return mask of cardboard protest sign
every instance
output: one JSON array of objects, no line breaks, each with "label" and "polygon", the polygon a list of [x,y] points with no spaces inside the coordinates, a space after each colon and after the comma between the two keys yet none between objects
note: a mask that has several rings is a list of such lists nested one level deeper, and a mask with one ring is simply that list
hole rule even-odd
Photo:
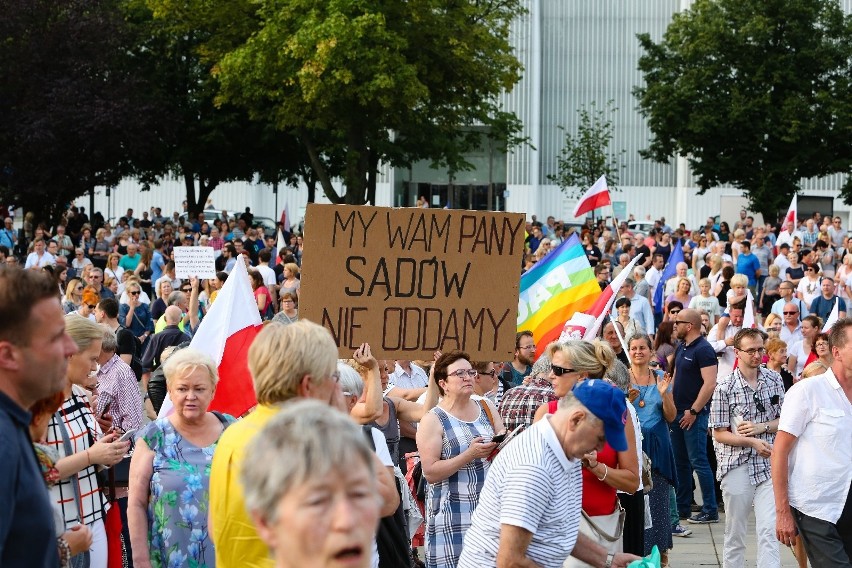
[{"label": "cardboard protest sign", "polygon": [[212,247],[190,246],[180,246],[173,249],[175,268],[175,274],[176,278],[181,279],[196,277],[200,279],[215,278],[216,276],[214,251]]},{"label": "cardboard protest sign", "polygon": [[520,267],[523,253],[525,220],[522,214],[457,210],[308,204],[306,218],[299,315],[329,329],[339,349],[339,356],[349,358],[360,344],[367,341],[378,358],[431,359],[434,351],[464,350],[477,360],[511,360],[515,341]]}]

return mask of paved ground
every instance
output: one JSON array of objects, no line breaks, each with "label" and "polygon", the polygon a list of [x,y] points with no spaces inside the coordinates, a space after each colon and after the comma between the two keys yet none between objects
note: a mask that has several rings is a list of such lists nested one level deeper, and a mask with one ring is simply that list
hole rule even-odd
[{"label": "paved ground", "polygon": [[[692,535],[682,538],[678,537],[674,538],[674,548],[670,555],[670,567],[675,568],[694,566],[708,566],[721,568],[724,537],[724,513],[720,513],[720,520],[718,524],[700,525],[693,525],[682,520],[682,524],[693,531]],[[752,517],[746,542],[746,568],[756,567],[757,549],[754,522]],[[781,563],[782,568],[796,568],[797,564],[790,550],[782,546],[780,552]]]}]

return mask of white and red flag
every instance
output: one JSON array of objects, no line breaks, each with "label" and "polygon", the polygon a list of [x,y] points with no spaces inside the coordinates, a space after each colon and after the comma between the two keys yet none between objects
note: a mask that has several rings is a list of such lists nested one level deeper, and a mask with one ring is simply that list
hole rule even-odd
[{"label": "white and red flag", "polygon": [[747,296],[743,316],[742,329],[749,328],[757,328],[757,324],[755,320],[755,313],[753,296],[750,290],[746,290]]},{"label": "white and red flag", "polygon": [[278,265],[280,252],[287,246],[284,236],[280,227],[279,227],[277,232],[276,249],[276,253],[269,266],[274,266]]},{"label": "white and red flag", "polygon": [[282,229],[285,233],[291,233],[291,228],[290,217],[286,203],[280,216],[279,223],[279,235]]},{"label": "white and red flag", "polygon": [[793,230],[795,231],[798,224],[797,217],[797,195],[793,195],[790,206],[783,220],[780,233],[782,234],[790,232],[787,229],[788,223],[793,223]]},{"label": "white and red flag", "polygon": [[605,175],[602,175],[595,183],[594,185],[585,192],[576,206],[573,215],[577,217],[594,210],[607,205],[611,205],[611,199]]},{"label": "white and red flag", "polygon": [[624,281],[632,274],[633,268],[644,254],[640,253],[635,257],[601,293],[593,305],[583,313],[575,313],[565,325],[558,341],[577,340],[581,339],[588,341],[595,338],[602,325],[605,318],[611,312],[611,308]]},{"label": "white and red flag", "polygon": [[[262,323],[244,262],[238,260],[216,299],[191,340],[190,347],[210,355],[218,366],[219,378],[214,397],[209,408],[238,417],[256,405],[256,396],[247,361],[249,347],[258,333],[262,330]],[[159,413],[159,417],[168,416],[174,407],[167,395]]]},{"label": "white and red flag", "polygon": [[834,305],[822,329],[822,333],[829,333],[836,322],[839,318],[839,298],[836,297]]}]

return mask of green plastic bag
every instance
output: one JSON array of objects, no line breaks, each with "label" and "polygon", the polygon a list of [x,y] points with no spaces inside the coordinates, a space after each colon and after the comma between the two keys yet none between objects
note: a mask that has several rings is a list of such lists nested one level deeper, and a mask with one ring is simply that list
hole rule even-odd
[{"label": "green plastic bag", "polygon": [[642,559],[631,562],[628,566],[628,568],[660,568],[661,564],[661,560],[659,551],[656,545],[652,549],[651,554]]}]

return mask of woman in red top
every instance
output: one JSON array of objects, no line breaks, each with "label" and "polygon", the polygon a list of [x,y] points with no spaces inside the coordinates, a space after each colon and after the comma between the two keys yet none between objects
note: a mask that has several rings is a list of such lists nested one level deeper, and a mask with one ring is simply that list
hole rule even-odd
[{"label": "woman in red top", "polygon": [[257,270],[251,270],[249,273],[260,316],[264,321],[272,318],[273,314],[271,308],[271,295],[268,289],[264,284],[262,275]]},{"label": "woman in red top", "polygon": [[[584,515],[581,521],[580,532],[611,551],[621,551],[621,541],[623,522],[618,523],[622,511],[615,490],[633,494],[639,487],[639,470],[636,438],[632,421],[628,418],[625,423],[625,433],[628,443],[628,450],[618,453],[607,444],[600,452],[593,452],[583,457],[583,493],[582,504]],[[551,371],[549,376],[556,394],[560,398],[573,388],[576,383],[591,378],[601,378],[615,361],[615,354],[607,343],[596,341],[592,342],[572,341],[551,344],[546,350],[551,362]],[[534,422],[555,411],[556,401],[542,406],[537,410]],[[619,539],[617,543],[610,543],[594,529],[586,519],[586,514],[601,531]],[[588,565],[570,557],[563,566],[583,567]]]}]

